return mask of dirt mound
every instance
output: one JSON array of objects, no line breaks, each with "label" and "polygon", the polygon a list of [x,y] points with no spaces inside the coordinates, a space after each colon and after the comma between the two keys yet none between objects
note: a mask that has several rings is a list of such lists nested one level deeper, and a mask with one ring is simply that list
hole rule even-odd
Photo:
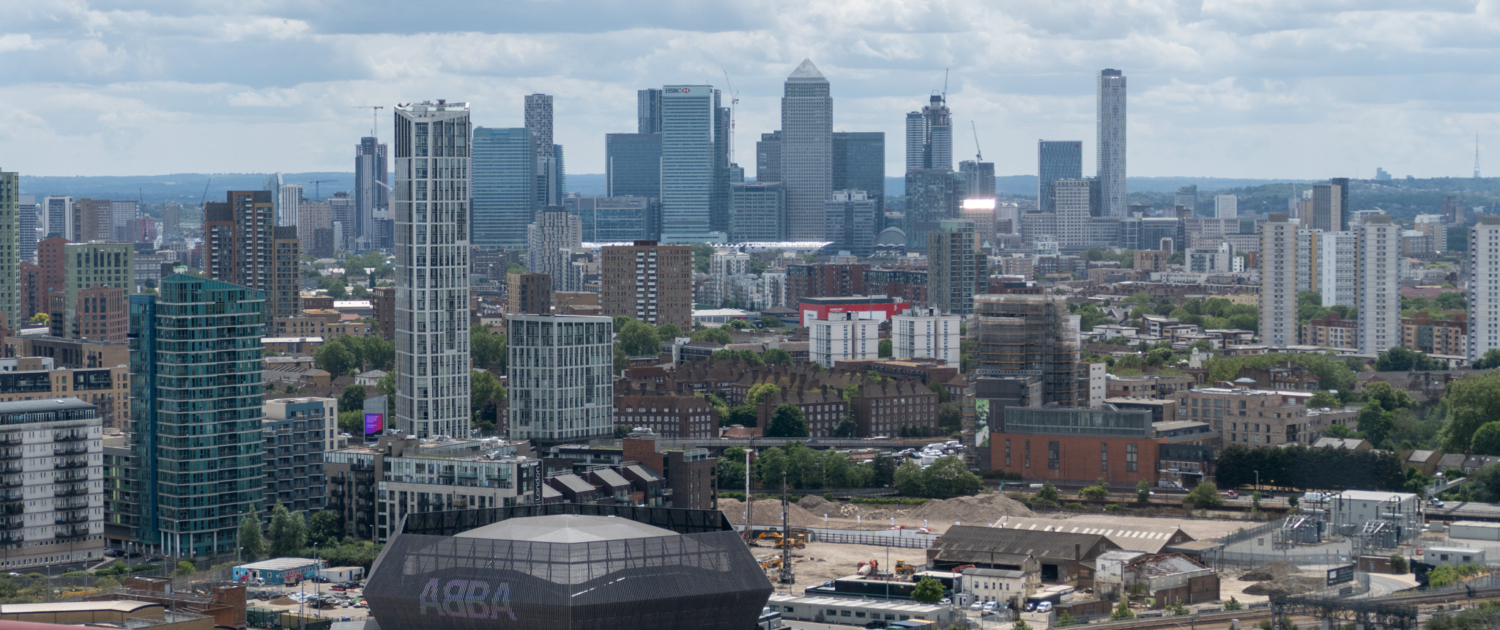
[{"label": "dirt mound", "polygon": [[270,602],[271,604],[283,606],[297,605],[299,603],[297,601],[291,598],[286,596],[282,596]]},{"label": "dirt mound", "polygon": [[1323,587],[1325,583],[1324,579],[1307,576],[1288,576],[1271,580],[1259,582],[1244,589],[1244,593],[1251,595],[1282,596],[1297,595],[1314,591]]},{"label": "dirt mound", "polygon": [[907,514],[908,518],[928,520],[938,524],[955,522],[973,525],[986,525],[1006,516],[1030,516],[1034,513],[1023,505],[999,493],[988,493],[979,495],[942,500],[930,501]]},{"label": "dirt mound", "polygon": [[818,495],[808,495],[801,498],[797,503],[798,506],[813,513],[821,513],[817,510],[830,502]]},{"label": "dirt mound", "polygon": [[[754,501],[751,516],[751,524],[758,526],[782,526],[781,502],[772,500]],[[815,516],[810,512],[796,504],[789,504],[787,514],[787,523],[793,527],[806,527],[821,526],[823,521],[821,516]],[[732,499],[720,499],[720,508],[734,525],[743,525],[745,520],[745,503]]]},{"label": "dirt mound", "polygon": [[1294,564],[1284,561],[1274,561],[1242,575],[1240,579],[1244,581],[1267,581],[1276,580],[1301,573],[1300,569]]}]

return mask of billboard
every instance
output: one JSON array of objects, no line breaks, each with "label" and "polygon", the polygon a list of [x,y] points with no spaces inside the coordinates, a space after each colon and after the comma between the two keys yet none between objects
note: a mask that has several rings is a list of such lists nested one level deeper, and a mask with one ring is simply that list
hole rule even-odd
[{"label": "billboard", "polygon": [[1330,586],[1354,581],[1354,575],[1355,569],[1354,565],[1346,565],[1327,570],[1326,585]]},{"label": "billboard", "polygon": [[364,415],[365,421],[365,427],[364,434],[369,435],[379,433],[383,430],[383,414],[375,413],[367,413]]}]

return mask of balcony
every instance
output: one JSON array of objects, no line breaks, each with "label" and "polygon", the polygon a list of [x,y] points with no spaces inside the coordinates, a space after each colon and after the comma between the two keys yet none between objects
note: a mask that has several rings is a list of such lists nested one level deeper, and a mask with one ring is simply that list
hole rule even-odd
[{"label": "balcony", "polygon": [[63,446],[54,447],[53,456],[79,455],[88,453],[88,445],[80,443],[76,443]]},{"label": "balcony", "polygon": [[53,438],[53,442],[78,442],[88,440],[89,436],[87,432],[77,431],[59,431],[54,433]]},{"label": "balcony", "polygon": [[85,536],[89,534],[87,527],[72,526],[59,529],[55,534],[55,537],[60,539],[65,538],[71,538]]},{"label": "balcony", "polygon": [[54,490],[54,496],[58,497],[81,496],[89,494],[89,489],[85,487],[78,487],[76,488],[62,488]]},{"label": "balcony", "polygon": [[55,464],[53,468],[61,470],[81,468],[87,468],[90,464],[86,461],[66,461]]},{"label": "balcony", "polygon": [[20,459],[24,457],[24,454],[18,449],[13,450],[0,450],[0,462],[7,461],[12,461]]},{"label": "balcony", "polygon": [[59,525],[66,525],[78,523],[86,523],[90,518],[85,514],[72,514],[56,519],[55,523]]}]

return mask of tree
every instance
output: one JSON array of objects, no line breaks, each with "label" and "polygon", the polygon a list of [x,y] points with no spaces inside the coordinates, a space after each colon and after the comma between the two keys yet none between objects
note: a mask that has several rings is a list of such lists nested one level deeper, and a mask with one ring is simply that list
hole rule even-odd
[{"label": "tree", "polygon": [[1500,420],[1483,424],[1474,434],[1469,452],[1478,455],[1500,455]]},{"label": "tree", "polygon": [[270,555],[280,557],[295,556],[302,549],[307,546],[307,536],[306,527],[301,513],[291,513],[283,505],[278,502],[273,509],[270,530],[271,545]]},{"label": "tree", "polygon": [[1445,430],[1444,445],[1446,452],[1453,453],[1463,452],[1471,442],[1474,434],[1481,426],[1500,417],[1500,372],[1491,372],[1450,382],[1444,401],[1449,409],[1449,421]]},{"label": "tree", "polygon": [[721,425],[725,426],[738,425],[746,427],[753,427],[757,426],[758,418],[755,408],[750,405],[740,405],[729,409],[729,413],[721,416]]},{"label": "tree", "polygon": [[613,349],[613,363],[612,368],[616,375],[621,374],[630,367],[630,359],[628,355],[621,346],[615,345]]},{"label": "tree", "polygon": [[1357,416],[1357,429],[1370,443],[1379,447],[1389,435],[1394,425],[1394,420],[1391,413],[1383,410],[1379,404],[1372,402],[1361,408]]},{"label": "tree", "polygon": [[656,329],[650,325],[636,320],[632,320],[622,329],[618,330],[618,343],[629,356],[654,356],[661,353],[661,343]]},{"label": "tree", "polygon": [[1336,438],[1348,438],[1355,437],[1355,432],[1351,430],[1345,425],[1336,424],[1334,425],[1330,425],[1324,432],[1324,436]]},{"label": "tree", "polygon": [[665,342],[676,338],[682,336],[680,328],[674,324],[667,322],[656,327],[656,335],[659,341]]},{"label": "tree", "polygon": [[1023,620],[1018,620],[1012,625],[1012,630],[1032,630],[1031,626]]},{"label": "tree", "polygon": [[337,543],[344,535],[343,519],[339,513],[327,510],[322,510],[313,514],[308,525],[308,542],[322,546],[329,546]]},{"label": "tree", "polygon": [[969,471],[961,459],[951,456],[940,457],[925,469],[921,471],[923,492],[922,496],[944,498],[977,494],[983,486],[978,476]]},{"label": "tree", "polygon": [[1326,408],[1337,408],[1342,406],[1338,398],[1326,390],[1319,390],[1310,397],[1306,405],[1309,409]]},{"label": "tree", "polygon": [[1078,494],[1081,498],[1093,500],[1102,500],[1107,498],[1109,489],[1108,484],[1102,477],[1095,484],[1081,489]]},{"label": "tree", "polygon": [[765,364],[772,365],[791,364],[793,360],[792,356],[785,350],[778,348],[772,348],[762,354],[762,359]]},{"label": "tree", "polygon": [[260,521],[254,515],[246,514],[241,521],[239,529],[239,542],[247,562],[252,561],[266,551],[266,542],[262,534]]},{"label": "tree", "polygon": [[1373,403],[1378,403],[1383,410],[1390,411],[1415,407],[1415,402],[1406,391],[1394,388],[1388,383],[1377,381],[1364,386],[1363,392],[1367,400]]},{"label": "tree", "polygon": [[1110,619],[1116,621],[1134,619],[1135,615],[1128,606],[1128,598],[1122,598],[1110,615]]},{"label": "tree", "polygon": [[183,560],[179,560],[176,565],[176,574],[179,576],[190,576],[196,573],[196,566],[190,561],[185,559]]},{"label": "tree", "polygon": [[1389,560],[1392,572],[1396,574],[1404,574],[1409,571],[1409,567],[1407,561],[1401,554],[1397,553],[1392,555]]},{"label": "tree", "polygon": [[491,372],[480,370],[471,370],[471,411],[476,427],[485,432],[491,432],[495,430],[495,425],[487,420],[481,421],[483,411],[490,400],[501,401],[505,400],[508,393],[506,389]]},{"label": "tree", "polygon": [[1185,498],[1185,502],[1191,502],[1193,506],[1199,509],[1205,509],[1219,506],[1223,504],[1223,499],[1214,483],[1205,481],[1198,484]]},{"label": "tree", "polygon": [[794,405],[784,404],[777,407],[773,413],[765,433],[766,437],[808,437],[808,430],[803,411]]},{"label": "tree", "polygon": [[888,487],[894,484],[894,474],[896,470],[896,462],[891,456],[884,453],[881,453],[876,455],[872,463],[874,474],[872,484],[877,487]]},{"label": "tree", "polygon": [[51,317],[46,313],[37,313],[30,317],[28,324],[40,324],[45,325],[49,323]]},{"label": "tree", "polygon": [[1434,300],[1434,304],[1438,309],[1445,310],[1463,310],[1467,308],[1467,301],[1464,295],[1460,293],[1442,293]]},{"label": "tree", "polygon": [[706,328],[691,334],[690,340],[696,342],[705,342],[716,343],[720,345],[725,345],[732,342],[732,337],[730,333],[720,328]]},{"label": "tree", "polygon": [[746,397],[746,404],[753,406],[759,405],[762,400],[769,396],[773,396],[781,392],[780,388],[776,385],[771,383],[761,383],[753,386],[748,390]]},{"label": "tree", "polygon": [[1484,355],[1477,361],[1470,366],[1475,369],[1489,369],[1500,368],[1500,349],[1491,349],[1486,351]]},{"label": "tree", "polygon": [[354,384],[345,387],[338,401],[338,409],[345,411],[363,410],[363,401],[368,397],[365,385]]},{"label": "tree", "polygon": [[396,394],[396,379],[397,373],[394,369],[387,372],[377,383],[377,387],[381,393],[393,399]]},{"label": "tree", "polygon": [[856,437],[858,430],[857,424],[852,416],[847,415],[838,423],[833,432],[833,437],[840,438],[851,438]]},{"label": "tree", "polygon": [[925,496],[926,490],[923,485],[922,471],[915,463],[908,461],[895,470],[894,477],[894,484],[899,493],[905,496],[916,497]]},{"label": "tree", "polygon": [[1135,488],[1136,492],[1136,500],[1143,503],[1149,501],[1151,491],[1149,482],[1142,480],[1137,483]]},{"label": "tree", "polygon": [[1446,362],[1436,359],[1401,346],[1397,346],[1379,354],[1375,363],[1376,372],[1393,371],[1419,371],[1442,370],[1447,368]]},{"label": "tree", "polygon": [[718,480],[718,486],[722,492],[738,489],[743,489],[745,481],[745,459],[746,449],[742,447],[731,447],[725,451],[724,455],[717,459],[716,469]]},{"label": "tree", "polygon": [[1225,603],[1223,607],[1225,611],[1237,611],[1242,610],[1243,606],[1235,597],[1231,597],[1229,601]]},{"label": "tree", "polygon": [[928,577],[923,577],[916,584],[911,594],[911,599],[920,603],[933,604],[938,603],[942,598],[944,594],[943,586],[935,579]]},{"label": "tree", "polygon": [[1039,489],[1035,496],[1035,498],[1053,502],[1054,503],[1060,500],[1060,494],[1056,488],[1050,482],[1044,482],[1043,487]]},{"label": "tree", "polygon": [[363,410],[352,410],[350,411],[342,411],[338,413],[337,423],[340,429],[352,436],[364,436]]},{"label": "tree", "polygon": [[327,371],[334,377],[349,375],[357,365],[357,358],[344,343],[329,342],[318,348],[314,353],[314,363],[317,368]]},{"label": "tree", "polygon": [[951,434],[960,431],[962,427],[963,413],[962,408],[959,403],[951,401],[939,404],[937,418],[940,431],[946,434]]},{"label": "tree", "polygon": [[757,326],[763,329],[768,328],[780,328],[784,327],[784,323],[777,317],[770,315],[763,315],[759,318]]},{"label": "tree", "polygon": [[471,327],[470,344],[471,358],[475,367],[505,372],[507,365],[508,344],[506,334],[502,332],[492,332],[488,326]]},{"label": "tree", "polygon": [[889,358],[893,356],[893,344],[891,339],[880,339],[878,346],[878,352],[877,356],[880,358]]}]

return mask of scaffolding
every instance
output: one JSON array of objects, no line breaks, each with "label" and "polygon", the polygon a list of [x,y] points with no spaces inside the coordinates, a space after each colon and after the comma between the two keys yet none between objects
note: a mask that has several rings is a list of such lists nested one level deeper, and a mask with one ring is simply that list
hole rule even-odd
[{"label": "scaffolding", "polygon": [[1071,314],[1061,296],[1013,294],[982,294],[975,296],[975,311],[968,324],[968,338],[973,343],[970,353],[972,373],[979,376],[1004,377],[1038,377],[1042,380],[1043,404],[1054,403],[1067,406],[1083,406],[1088,404],[1087,375],[1080,358],[1079,318]]}]

